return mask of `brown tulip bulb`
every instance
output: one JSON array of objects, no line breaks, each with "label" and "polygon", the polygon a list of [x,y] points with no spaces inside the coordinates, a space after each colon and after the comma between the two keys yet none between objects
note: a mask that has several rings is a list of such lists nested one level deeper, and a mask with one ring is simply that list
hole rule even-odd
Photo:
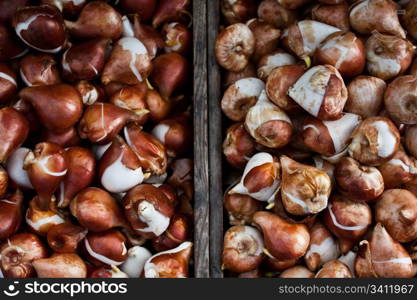
[{"label": "brown tulip bulb", "polygon": [[297,263],[299,259],[277,259],[273,257],[264,249],[264,252],[268,255],[266,258],[266,265],[269,269],[273,271],[280,272],[292,267],[294,267]]},{"label": "brown tulip bulb", "polygon": [[58,188],[60,184],[63,180],[67,172],[68,165],[65,150],[57,144],[49,143],[40,143],[35,146],[34,150],[27,154],[24,161],[24,167],[27,171],[31,183],[38,194],[39,198],[39,206],[41,210],[48,210],[50,202],[54,193]]},{"label": "brown tulip bulb", "polygon": [[84,240],[84,249],[89,261],[93,264],[97,266],[103,266],[101,265],[112,266],[110,265],[118,266],[122,264],[127,258],[127,254],[128,252],[125,244],[126,240],[125,236],[117,230],[112,229],[107,231],[98,233],[89,232]]},{"label": "brown tulip bulb", "polygon": [[347,90],[342,77],[335,67],[328,65],[319,65],[311,68],[300,77],[297,81],[288,91],[289,96],[309,113],[319,119],[327,121],[340,119],[342,116],[342,112],[348,97]]},{"label": "brown tulip bulb", "polygon": [[190,146],[191,138],[192,133],[188,124],[188,120],[186,116],[182,114],[182,116],[174,118],[164,120],[158,124],[152,129],[151,134],[157,139],[165,146],[168,156],[172,157],[176,157],[180,156],[184,154],[190,150]]},{"label": "brown tulip bulb", "polygon": [[23,82],[28,86],[48,85],[52,85],[61,83],[61,80],[57,64],[53,56],[46,54],[28,54],[21,59],[20,64],[20,75]]},{"label": "brown tulip bulb", "polygon": [[255,105],[248,110],[245,120],[245,127],[249,134],[255,139],[257,143],[269,148],[281,148],[289,143],[292,133],[292,122],[286,113],[280,108],[272,103],[268,98],[265,91],[262,91]]},{"label": "brown tulip bulb", "polygon": [[400,134],[397,128],[392,121],[384,117],[370,117],[362,122],[353,132],[351,138],[351,142],[348,148],[349,155],[356,160],[363,164],[370,166],[379,166],[390,160],[395,154],[399,147],[400,139]]},{"label": "brown tulip bulb", "polygon": [[253,34],[255,37],[255,50],[252,56],[252,60],[257,64],[261,58],[265,55],[270,53],[276,50],[281,32],[279,29],[277,29],[268,23],[260,19],[253,19],[247,22],[248,27],[252,30]]},{"label": "brown tulip bulb", "polygon": [[124,227],[126,224],[121,208],[116,200],[107,192],[98,188],[90,187],[81,190],[71,202],[70,207],[71,214],[75,217],[82,226],[93,232],[102,232],[115,227]]},{"label": "brown tulip bulb", "polygon": [[157,4],[157,0],[121,0],[118,2],[118,6],[124,11],[129,14],[138,14],[142,20],[147,21],[151,19],[154,12]]},{"label": "brown tulip bulb", "polygon": [[105,66],[100,80],[106,85],[111,82],[115,82],[133,85],[145,81],[151,71],[152,67],[151,60],[147,50],[143,43],[139,40],[133,37],[123,37],[114,46]]},{"label": "brown tulip bulb", "polygon": [[293,65],[286,65],[277,67],[272,70],[267,78],[266,85],[266,91],[269,99],[275,104],[285,111],[290,113],[300,110],[300,106],[293,100],[288,96],[288,90],[292,85],[296,83],[299,78],[305,73],[305,68],[300,65],[291,64]]},{"label": "brown tulip bulb", "polygon": [[54,254],[49,258],[34,259],[33,266],[39,278],[85,278],[87,275],[87,268],[83,260],[76,254],[70,253],[64,254]]},{"label": "brown tulip bulb", "polygon": [[167,229],[162,235],[157,237],[152,240],[152,244],[155,250],[159,252],[168,250],[176,247],[190,238],[191,229],[191,225],[187,215],[181,214],[176,214],[172,216],[169,227]]},{"label": "brown tulip bulb", "polygon": [[169,23],[164,25],[163,30],[163,36],[165,41],[165,45],[164,49],[166,53],[176,52],[180,54],[185,55],[190,51],[191,47],[192,40],[192,36],[191,32],[188,27],[182,24],[177,22]]},{"label": "brown tulip bulb", "polygon": [[384,226],[378,223],[374,228],[369,240],[362,241],[359,245],[359,250],[355,262],[355,272],[358,277],[372,277],[395,278],[409,278],[413,276],[413,264],[409,255],[402,245],[396,241],[389,235]]},{"label": "brown tulip bulb", "polygon": [[280,260],[287,260],[299,258],[305,254],[309,246],[310,238],[309,232],[305,224],[301,224],[291,223],[272,213],[266,212],[257,212],[254,216],[253,220],[255,224],[260,227],[264,237],[264,241],[267,255]]},{"label": "brown tulip bulb", "polygon": [[289,213],[295,215],[305,215],[318,213],[326,208],[331,191],[331,180],[327,173],[311,166],[301,164],[286,156],[281,156],[280,159],[282,171],[282,179],[280,191],[285,210]]},{"label": "brown tulip bulb", "polygon": [[54,251],[60,253],[75,253],[77,249],[78,245],[85,237],[87,233],[87,229],[80,226],[74,225],[70,223],[66,222],[52,226],[47,233],[47,241],[50,248]]},{"label": "brown tulip bulb", "polygon": [[346,3],[342,2],[342,3],[334,5],[324,5],[320,4],[313,7],[311,11],[311,16],[313,20],[325,23],[332,26],[336,27],[344,31],[348,31],[350,27],[349,16],[349,7]]},{"label": "brown tulip bulb", "polygon": [[296,22],[298,17],[298,14],[296,10],[292,10],[284,7],[279,4],[277,0],[264,0],[259,3],[258,9],[258,17],[263,20],[275,27],[281,29],[283,29]]},{"label": "brown tulip bulb", "polygon": [[0,262],[0,266],[4,275],[11,278],[29,278],[35,276],[35,271],[33,267],[32,262],[37,259],[46,258],[48,255],[46,247],[36,235],[29,233],[20,233],[12,236],[0,246],[0,253],[1,257]]},{"label": "brown tulip bulb", "polygon": [[383,33],[395,35],[404,38],[406,35],[404,29],[401,27],[397,13],[397,4],[391,0],[361,0],[355,2],[350,8],[349,16],[351,27],[357,32],[361,34],[370,34],[375,31]]},{"label": "brown tulip bulb", "polygon": [[386,35],[374,32],[366,43],[366,50],[367,68],[370,75],[375,76],[384,80],[388,80],[405,72],[411,64],[415,48],[411,42],[405,39],[400,38],[396,36]]},{"label": "brown tulip bulb", "polygon": [[0,240],[4,240],[17,232],[21,224],[22,218],[23,195],[21,191],[17,190],[14,193],[5,195],[1,197],[0,204]]},{"label": "brown tulip bulb", "polygon": [[391,160],[384,164],[379,167],[378,168],[382,175],[384,181],[385,189],[398,188],[414,179],[417,172],[417,163],[415,159],[411,157],[404,151],[403,147],[401,147],[396,153]]},{"label": "brown tulip bulb", "polygon": [[61,208],[66,207],[70,204],[70,202],[76,195],[79,192],[90,185],[94,179],[96,172],[95,168],[96,166],[96,162],[93,153],[88,149],[76,146],[66,149],[67,168],[67,172],[63,180],[60,185],[56,195],[57,199],[57,206]]},{"label": "brown tulip bulb", "polygon": [[167,229],[170,223],[170,220],[174,213],[174,209],[172,204],[162,191],[155,187],[149,184],[141,184],[130,190],[126,195],[123,200],[125,215],[130,224],[136,232],[145,237],[152,238],[159,236]]},{"label": "brown tulip bulb", "polygon": [[255,228],[248,226],[238,225],[240,226],[234,226],[228,229],[224,237],[224,242],[222,258],[223,264],[223,268],[236,273],[241,273],[250,271],[258,268],[262,261],[264,256],[263,252],[264,244],[262,234]]},{"label": "brown tulip bulb", "polygon": [[127,274],[130,278],[136,278],[140,277],[143,271],[146,262],[152,255],[149,250],[144,247],[139,246],[135,246],[128,249],[128,256],[124,263],[120,266],[121,270]]},{"label": "brown tulip bulb", "polygon": [[345,150],[349,143],[351,134],[361,121],[361,117],[357,115],[349,113],[343,113],[340,119],[331,121],[323,121],[313,117],[309,116],[304,120],[301,135],[304,145],[311,150],[326,156],[333,156],[341,153]]},{"label": "brown tulip bulb", "polygon": [[364,202],[355,202],[338,195],[334,195],[330,200],[327,208],[324,212],[323,221],[326,226],[339,240],[340,249],[342,253],[347,253],[352,247],[367,231],[372,222],[372,215],[370,207]]},{"label": "brown tulip bulb", "polygon": [[184,18],[184,15],[188,14],[187,10],[190,5],[191,1],[189,0],[159,0],[157,6],[152,19],[152,23],[153,27],[157,28],[162,24],[168,22],[174,21],[178,21]]},{"label": "brown tulip bulb", "polygon": [[79,122],[78,129],[80,137],[84,139],[88,138],[93,143],[102,145],[111,142],[115,136],[116,136],[126,123],[140,120],[143,116],[123,108],[121,108],[112,104],[99,102],[89,106],[84,112],[83,116]]},{"label": "brown tulip bulb", "polygon": [[85,5],[75,22],[69,21],[65,21],[65,25],[71,36],[77,39],[89,40],[96,38],[108,38],[114,41],[120,38],[122,34],[122,22],[120,14],[111,6],[103,1],[92,1]]},{"label": "brown tulip bulb", "polygon": [[108,52],[111,40],[104,38],[97,38],[99,39],[90,40],[86,42],[73,46],[64,52],[62,59],[63,76],[68,80],[72,81],[79,80],[93,80],[99,76],[103,70],[106,60],[107,52]]},{"label": "brown tulip bulb", "polygon": [[32,133],[38,133],[42,126],[38,116],[37,115],[32,105],[28,102],[23,100],[24,99],[19,99],[12,105],[12,109],[13,108],[19,112],[26,118],[30,125],[29,132]]},{"label": "brown tulip bulb", "polygon": [[2,133],[0,137],[0,163],[4,163],[12,152],[14,152],[26,139],[29,133],[29,124],[27,120],[23,114],[12,108],[8,107],[3,107],[5,108],[0,109],[0,132]]},{"label": "brown tulip bulb", "polygon": [[112,95],[110,99],[110,103],[122,108],[130,110],[134,112],[139,116],[143,118],[134,123],[136,123],[140,125],[144,124],[148,118],[150,112],[148,109],[146,101],[147,93],[147,89],[145,85],[138,85],[136,86],[131,86],[125,87],[121,89],[117,92]]},{"label": "brown tulip bulb", "polygon": [[79,93],[73,86],[66,84],[55,84],[57,85],[45,86],[34,86],[25,88],[20,91],[19,95],[23,100],[31,103],[44,126],[52,131],[59,132],[72,127],[79,119],[81,117],[83,104]]},{"label": "brown tulip bulb", "polygon": [[227,192],[229,195],[238,194],[247,195],[259,201],[265,201],[271,203],[274,201],[275,197],[279,190],[281,182],[281,167],[279,161],[274,157],[268,153],[264,152],[261,152],[254,155],[248,162],[245,168],[240,182]]},{"label": "brown tulip bulb", "polygon": [[310,63],[308,63],[307,58],[312,55],[313,55],[317,48],[319,47],[320,43],[333,33],[340,31],[338,28],[319,22],[311,20],[304,20],[294,24],[290,25],[283,33],[281,36],[284,47],[290,50],[300,58],[306,60],[307,64],[307,67],[310,67]]},{"label": "brown tulip bulb", "polygon": [[240,23],[244,23],[249,20],[255,17],[257,9],[257,5],[256,1],[252,0],[241,0],[237,1],[229,0],[221,0],[221,10],[225,20],[229,24]]},{"label": "brown tulip bulb", "polygon": [[417,76],[413,75],[407,75],[398,77],[391,82],[387,87],[385,92],[384,99],[385,108],[392,119],[396,122],[402,124],[417,124],[417,119],[416,115],[417,109],[417,95],[415,92],[417,85]]},{"label": "brown tulip bulb", "polygon": [[4,63],[0,63],[0,102],[1,104],[5,104],[11,102],[16,95],[17,93],[17,81],[16,83],[17,78],[15,73],[8,65]]},{"label": "brown tulip bulb", "polygon": [[66,38],[64,21],[60,12],[56,7],[48,5],[42,5],[40,6],[28,6],[18,9],[15,14],[13,20],[13,26],[17,35],[25,43],[32,48],[39,51],[49,53],[56,53],[60,51],[66,42]]},{"label": "brown tulip bulb", "polygon": [[348,93],[348,99],[345,107],[345,111],[359,115],[364,119],[374,116],[378,115],[382,108],[385,90],[387,85],[386,85],[385,81],[379,78],[365,75],[361,75],[356,77],[347,85]]},{"label": "brown tulip bulb", "polygon": [[168,163],[168,159],[165,147],[157,138],[148,133],[144,131],[136,124],[131,123],[127,125],[124,129],[124,134],[126,141],[131,148],[135,153],[140,162],[140,163],[144,170],[152,174],[157,175],[162,175],[166,173]]},{"label": "brown tulip bulb", "polygon": [[216,39],[215,54],[218,64],[229,71],[238,72],[243,70],[248,65],[250,57],[251,57],[255,50],[256,39],[249,27],[244,24],[238,23],[229,26],[222,30]]},{"label": "brown tulip bulb", "polygon": [[310,230],[310,245],[308,250],[304,258],[306,264],[310,271],[316,271],[320,266],[338,258],[339,256],[339,247],[337,242],[332,235],[324,225],[319,221],[317,221]]},{"label": "brown tulip bulb", "polygon": [[391,189],[384,192],[375,206],[375,213],[376,221],[382,224],[386,229],[393,239],[399,242],[404,243],[412,241],[417,238],[417,209],[416,211],[417,198],[409,191],[402,189]]},{"label": "brown tulip bulb", "polygon": [[382,194],[384,190],[384,179],[382,174],[377,168],[364,165],[349,157],[343,157],[336,166],[334,174],[338,186],[338,190],[346,197],[352,200],[359,201],[364,201],[366,202],[374,200]]},{"label": "brown tulip bulb", "polygon": [[142,183],[146,175],[143,170],[141,163],[136,154],[132,149],[120,136],[116,136],[111,145],[106,151],[100,160],[97,173],[102,185],[108,192],[115,193],[119,193],[126,192],[135,186]]},{"label": "brown tulip bulb", "polygon": [[319,270],[315,276],[315,278],[351,278],[353,277],[351,272],[348,266],[342,262],[341,262],[337,260],[333,260],[323,265],[323,267]]},{"label": "brown tulip bulb", "polygon": [[35,197],[29,202],[29,206],[26,212],[25,219],[26,223],[31,231],[44,237],[51,227],[55,225],[64,223],[65,219],[63,215],[56,208],[55,202],[51,202],[47,210],[41,209],[40,204],[39,197]]},{"label": "brown tulip bulb", "polygon": [[244,121],[247,113],[250,108],[255,105],[260,95],[265,88],[265,85],[263,81],[257,78],[253,77],[239,79],[228,87],[223,95],[221,102],[221,108],[225,115],[230,119],[237,122],[240,121]]},{"label": "brown tulip bulb", "polygon": [[170,98],[174,93],[178,93],[186,84],[189,73],[189,65],[187,60],[181,55],[177,53],[169,53],[158,56],[153,62],[153,69],[151,74],[150,79],[163,98]]},{"label": "brown tulip bulb", "polygon": [[365,65],[365,47],[361,40],[356,37],[352,32],[335,32],[327,37],[320,45],[314,55],[314,56],[318,63],[323,64],[328,64],[334,66],[340,72],[342,76],[351,77],[358,75],[363,72]]},{"label": "brown tulip bulb", "polygon": [[407,31],[407,35],[408,34],[414,38],[414,39],[417,38],[417,32],[416,21],[415,17],[417,13],[417,6],[415,1],[406,1],[404,12],[404,16],[403,14],[400,19],[401,19],[403,25]]},{"label": "brown tulip bulb", "polygon": [[236,168],[243,170],[249,158],[255,154],[255,149],[256,145],[255,141],[248,133],[244,127],[244,123],[235,123],[227,129],[226,137],[223,143],[223,153],[229,163]]},{"label": "brown tulip bulb", "polygon": [[193,244],[190,242],[185,242],[175,248],[156,254],[147,260],[144,266],[144,274],[143,272],[145,278],[187,278],[189,275],[188,266],[189,268],[189,263],[192,253],[192,248]]}]

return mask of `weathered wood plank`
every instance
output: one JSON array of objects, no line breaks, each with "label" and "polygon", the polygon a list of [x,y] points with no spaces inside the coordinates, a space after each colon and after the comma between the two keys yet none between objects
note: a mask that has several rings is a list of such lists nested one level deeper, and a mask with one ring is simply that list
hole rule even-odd
[{"label": "weathered wood plank", "polygon": [[207,19],[208,27],[208,94],[209,120],[209,153],[210,195],[210,276],[214,278],[222,278],[223,274],[221,267],[221,259],[223,239],[223,195],[222,172],[222,115],[219,103],[221,95],[221,83],[220,70],[217,64],[214,53],[215,43],[220,23],[220,0],[207,0],[208,4],[208,15]]},{"label": "weathered wood plank", "polygon": [[194,71],[194,157],[194,184],[195,188],[194,203],[195,218],[194,223],[194,251],[195,277],[202,278],[209,278],[209,272],[209,180],[208,151],[208,116],[207,93],[207,26],[206,22],[207,10],[207,0],[193,0],[193,21],[194,51],[193,59]]}]

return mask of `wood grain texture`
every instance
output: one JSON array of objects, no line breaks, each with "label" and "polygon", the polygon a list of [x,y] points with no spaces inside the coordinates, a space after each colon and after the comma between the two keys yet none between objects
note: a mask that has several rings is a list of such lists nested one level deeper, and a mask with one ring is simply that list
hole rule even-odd
[{"label": "wood grain texture", "polygon": [[207,0],[193,0],[193,19],[194,53],[193,57],[194,73],[194,95],[193,99],[194,109],[194,185],[195,189],[194,200],[194,209],[195,215],[194,226],[194,253],[195,277],[200,278],[209,278],[209,272],[209,180],[208,151],[208,116],[207,91]]},{"label": "wood grain texture", "polygon": [[208,26],[208,93],[209,119],[209,153],[210,195],[210,276],[213,278],[222,278],[223,274],[221,267],[221,260],[223,244],[223,207],[222,152],[222,113],[220,108],[221,86],[221,81],[220,70],[215,58],[215,41],[218,33],[220,22],[220,0],[207,0],[208,4],[208,16],[207,20]]}]

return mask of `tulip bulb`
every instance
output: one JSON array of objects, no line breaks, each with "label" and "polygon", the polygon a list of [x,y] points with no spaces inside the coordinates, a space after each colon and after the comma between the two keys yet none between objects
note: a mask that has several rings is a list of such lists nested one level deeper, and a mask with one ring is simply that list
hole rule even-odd
[{"label": "tulip bulb", "polygon": [[53,194],[58,188],[67,172],[68,164],[66,158],[66,154],[64,149],[56,144],[50,143],[40,143],[35,146],[35,149],[27,154],[24,161],[24,167],[27,171],[28,176],[32,185],[37,192],[39,197],[39,206],[41,210],[48,210]]},{"label": "tulip bulb", "polygon": [[83,260],[76,254],[70,253],[64,254],[54,254],[49,258],[37,259],[33,261],[33,265],[39,278],[85,278],[87,275],[87,268]]},{"label": "tulip bulb", "polygon": [[284,111],[270,101],[267,96],[265,90],[260,94],[256,104],[248,110],[245,121],[245,127],[250,135],[260,144],[270,148],[279,148],[284,146],[289,143],[292,133],[292,122]]},{"label": "tulip bulb", "polygon": [[65,21],[65,25],[71,36],[77,39],[90,40],[96,38],[108,38],[114,41],[121,37],[122,31],[122,22],[120,14],[110,5],[102,1],[92,1],[85,5],[75,22],[69,21]]},{"label": "tulip bulb", "polygon": [[101,232],[116,227],[126,226],[126,223],[121,208],[115,199],[107,192],[98,188],[90,187],[82,190],[77,195],[70,203],[70,209],[71,213],[78,221],[82,226],[93,232]]},{"label": "tulip bulb", "polygon": [[23,42],[32,48],[39,51],[49,53],[56,53],[60,51],[66,42],[66,38],[64,21],[60,12],[56,7],[48,5],[43,5],[39,6],[26,6],[16,11],[13,20],[13,26],[17,35]]},{"label": "tulip bulb", "polygon": [[174,212],[174,209],[172,204],[162,191],[155,187],[149,184],[141,184],[130,190],[123,199],[123,203],[126,217],[133,229],[141,235],[145,237],[152,238],[159,236],[167,229],[170,223],[170,220]]},{"label": "tulip bulb", "polygon": [[369,241],[362,241],[359,246],[360,246],[358,254],[355,261],[355,273],[360,277],[406,278],[409,278],[413,276],[413,264],[409,255],[402,245],[396,241],[389,235],[384,226],[379,223],[375,226]]},{"label": "tulip bulb", "polygon": [[266,251],[266,254],[280,260],[298,259],[306,253],[309,246],[310,238],[309,232],[306,226],[303,224],[290,223],[275,214],[267,212],[257,212],[254,216],[253,221],[261,230],[263,234]]},{"label": "tulip bulb", "polygon": [[319,65],[313,67],[301,76],[298,80],[288,91],[288,95],[309,113],[314,116],[322,120],[335,120],[340,118],[347,99],[347,90],[345,85],[343,79],[337,69],[329,65]]},{"label": "tulip bulb", "polygon": [[144,278],[188,278],[188,270],[189,262],[192,252],[192,242],[185,242],[173,249],[158,253],[147,260],[144,267]]},{"label": "tulip bulb", "polygon": [[103,186],[108,192],[117,193],[125,192],[137,185],[142,183],[145,177],[140,160],[138,158],[135,153],[121,137],[116,136],[111,145],[104,154],[100,160],[98,168],[98,175]]},{"label": "tulip bulb", "polygon": [[36,235],[29,233],[20,233],[12,236],[0,246],[0,265],[2,272],[6,277],[17,278],[29,278],[35,276],[35,271],[33,267],[32,262],[37,259],[46,258],[48,255],[46,247]]},{"label": "tulip bulb", "polygon": [[111,82],[115,82],[133,85],[145,81],[151,71],[152,65],[147,49],[141,41],[133,37],[123,37],[115,45],[105,66],[102,74],[101,81],[106,85]]},{"label": "tulip bulb", "polygon": [[281,156],[280,160],[282,169],[281,195],[285,210],[289,213],[295,215],[305,215],[318,213],[326,208],[331,191],[331,178],[323,171],[313,167],[301,164],[293,160],[286,156]]},{"label": "tulip bulb", "polygon": [[263,259],[263,254],[264,242],[261,233],[253,227],[240,225],[232,227],[225,233],[223,251],[223,268],[236,273],[241,273],[250,271],[258,268]]},{"label": "tulip bulb", "polygon": [[71,224],[71,223],[66,222],[60,224],[54,225],[48,230],[47,235],[47,240],[48,244],[55,252],[62,253],[73,253],[77,251],[78,244],[84,239],[88,231],[83,227]]},{"label": "tulip bulb", "polygon": [[21,90],[19,96],[25,101],[29,102],[33,107],[44,126],[50,130],[56,132],[61,132],[75,125],[75,123],[81,118],[83,104],[79,93],[73,86],[66,84],[55,84],[57,85],[45,86],[46,85],[28,87]]},{"label": "tulip bulb", "polygon": [[37,196],[30,201],[29,206],[26,212],[25,219],[26,223],[31,231],[43,236],[46,235],[50,228],[56,225],[61,224],[65,222],[63,215],[56,210],[55,202],[51,202],[48,210],[41,209],[40,205],[40,201]]},{"label": "tulip bulb", "polygon": [[279,162],[272,155],[262,152],[254,155],[248,162],[246,166],[242,177],[239,183],[228,192],[230,194],[240,194],[247,195],[257,200],[262,201],[273,202],[276,194],[278,191],[281,183],[280,172],[281,167]]}]

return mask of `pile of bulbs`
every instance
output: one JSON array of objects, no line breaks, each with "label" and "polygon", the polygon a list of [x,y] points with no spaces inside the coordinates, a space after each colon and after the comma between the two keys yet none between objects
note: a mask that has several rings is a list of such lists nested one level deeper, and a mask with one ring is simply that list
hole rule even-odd
[{"label": "pile of bulbs", "polygon": [[230,218],[230,226],[224,235],[223,266],[229,276],[250,277],[278,276],[283,277],[414,277],[417,272],[417,60],[413,60],[417,35],[417,1],[367,0],[352,1],[338,0],[222,0],[222,11],[225,24],[217,38],[215,52],[218,63],[225,69],[223,80],[225,91],[221,100],[221,109],[230,121],[223,146],[224,155],[231,166],[240,171],[240,178],[225,191],[224,206]]},{"label": "pile of bulbs", "polygon": [[192,38],[189,0],[123,0],[117,1],[57,0],[14,0],[0,2],[0,277],[184,277],[188,277],[192,246],[191,242],[193,182],[192,143],[189,95],[185,87],[192,77],[192,70],[189,62]]}]

